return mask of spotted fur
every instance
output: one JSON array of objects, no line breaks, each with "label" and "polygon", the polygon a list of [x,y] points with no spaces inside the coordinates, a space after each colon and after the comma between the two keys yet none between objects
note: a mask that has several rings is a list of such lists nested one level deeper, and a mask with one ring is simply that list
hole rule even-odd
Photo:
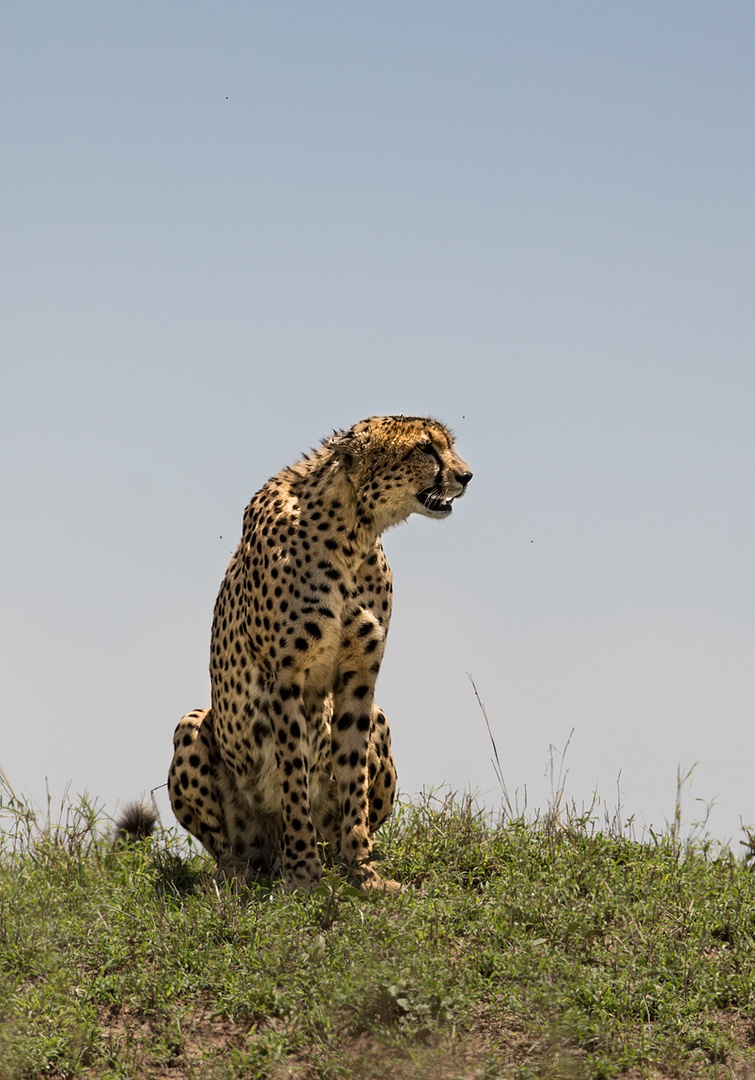
[{"label": "spotted fur", "polygon": [[397,787],[387,719],[374,702],[374,689],[384,650],[391,612],[392,576],[379,538],[385,529],[416,513],[435,518],[449,517],[454,499],[464,494],[472,473],[455,451],[452,433],[438,421],[419,417],[388,416],[368,418],[324,441],[317,450],[269,480],[245,508],[242,539],[230,563],[215,606],[211,640],[211,708],[188,713],[177,726],[168,789],[177,820],[201,842],[223,871],[252,873],[281,866],[289,888],[312,886],[323,873],[317,843],[325,841],[349,868],[352,878],[364,888],[398,888],[395,883],[382,881],[372,863],[371,835],[391,813]]}]

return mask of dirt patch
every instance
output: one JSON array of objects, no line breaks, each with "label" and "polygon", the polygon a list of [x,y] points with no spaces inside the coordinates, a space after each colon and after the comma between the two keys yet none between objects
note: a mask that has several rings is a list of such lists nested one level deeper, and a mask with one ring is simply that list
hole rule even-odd
[{"label": "dirt patch", "polygon": [[[477,1054],[476,1048],[452,1049],[446,1045],[414,1047],[410,1050],[388,1045],[368,1034],[343,1040],[341,1051],[343,1060],[348,1063],[353,1075],[363,1080],[476,1080],[489,1065],[493,1054]],[[322,1074],[316,1065],[306,1060],[288,1063],[287,1069],[276,1074],[275,1080],[319,1080]]]},{"label": "dirt patch", "polygon": [[[368,1032],[339,1035],[332,1042],[282,1058],[265,1059],[269,1080],[317,1080],[336,1065],[362,1080],[479,1080],[480,1076],[504,1078],[529,1061],[548,1059],[565,1075],[583,1075],[582,1050],[532,1036],[517,1016],[492,1016],[481,1007],[472,1017],[471,1027],[462,1034],[454,1031],[414,1046],[394,1045]],[[173,1012],[147,1013],[136,1008],[111,1006],[99,1009],[102,1043],[136,1080],[149,1080],[159,1077],[175,1080],[196,1080],[214,1075],[213,1064],[224,1074],[229,1049],[245,1054],[253,1053],[256,1046],[291,1032],[290,1022],[274,1019],[235,1021],[213,1015],[210,1005],[177,1006]],[[721,1030],[730,1032],[737,1048],[720,1067],[721,1073],[735,1080],[755,1080],[755,1018],[732,1013],[721,1015]],[[664,1073],[653,1069],[623,1074],[619,1080],[673,1080]],[[699,1070],[690,1075],[710,1076],[710,1063],[701,1061]]]},{"label": "dirt patch", "polygon": [[[219,1063],[229,1048],[248,1052],[253,1043],[286,1026],[282,1021],[266,1020],[261,1024],[243,1023],[213,1016],[210,1008],[179,1009],[169,1018],[162,1014],[149,1014],[135,1008],[111,1006],[100,1009],[100,1026],[103,1043],[122,1064],[126,1064],[135,1078],[169,1077],[173,1080],[194,1080],[210,1071],[214,1059]],[[477,1080],[481,1075],[492,1076],[496,1065],[503,1067],[523,1058],[532,1042],[516,1022],[492,1024],[485,1023],[459,1040],[452,1036],[409,1048],[389,1044],[368,1033],[341,1037],[332,1050],[332,1055],[362,1080]],[[318,1080],[322,1075],[322,1047],[316,1055],[305,1052],[269,1064],[269,1080]]]},{"label": "dirt patch", "polygon": [[247,1045],[254,1032],[249,1022],[242,1023],[211,1016],[209,1009],[196,1008],[189,1010],[177,1007],[175,1013],[168,1017],[161,1013],[151,1014],[126,1006],[111,1006],[100,1010],[100,1026],[103,1043],[119,1061],[126,1061],[137,1077],[169,1076],[179,1080],[198,1075],[197,1066],[213,1055],[221,1056],[230,1046],[242,1051]]}]

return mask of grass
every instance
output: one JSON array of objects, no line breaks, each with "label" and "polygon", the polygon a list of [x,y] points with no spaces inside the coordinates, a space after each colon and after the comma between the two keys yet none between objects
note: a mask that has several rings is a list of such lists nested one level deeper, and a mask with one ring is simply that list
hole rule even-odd
[{"label": "grass", "polygon": [[538,821],[486,814],[470,800],[429,795],[416,804],[403,804],[379,836],[378,851],[384,874],[406,884],[399,897],[365,897],[332,873],[312,895],[286,895],[275,881],[249,887],[214,881],[208,861],[170,829],[134,847],[112,847],[97,810],[85,800],[67,807],[59,823],[44,822],[10,795],[1,802],[4,826],[0,848],[0,1080],[31,1078],[265,1078],[382,1080],[532,1078],[755,1077],[755,875],[745,859],[701,841],[681,843],[674,823],[667,833],[640,844],[618,828],[598,830],[592,816],[555,808]]}]

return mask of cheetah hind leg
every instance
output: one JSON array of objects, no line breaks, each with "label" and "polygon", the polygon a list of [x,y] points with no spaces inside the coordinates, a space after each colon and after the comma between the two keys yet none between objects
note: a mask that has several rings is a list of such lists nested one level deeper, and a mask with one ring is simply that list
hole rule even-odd
[{"label": "cheetah hind leg", "polygon": [[391,814],[395,801],[397,786],[397,773],[391,750],[391,740],[390,729],[384,713],[378,706],[374,704],[371,721],[367,762],[368,776],[369,827],[370,835],[374,833]]},{"label": "cheetah hind leg", "polygon": [[175,814],[180,824],[198,840],[217,863],[219,873],[224,877],[239,876],[253,880],[261,872],[271,875],[280,844],[279,830],[273,822],[261,819],[260,813],[252,813],[248,804],[239,794],[234,776],[221,758],[214,735],[212,710],[205,709],[192,711],[181,719],[174,734],[174,754],[168,777],[169,796]]},{"label": "cheetah hind leg", "polygon": [[[397,773],[391,751],[390,730],[384,713],[374,704],[370,729],[367,758],[369,831],[373,835],[390,815],[395,802]],[[332,775],[323,787],[323,796],[313,801],[312,811],[313,821],[320,837],[326,841],[331,852],[338,852],[341,827],[341,814],[336,783]],[[398,882],[381,878],[370,863],[367,867],[352,868],[349,875],[353,883],[365,891],[399,892],[402,886]]]},{"label": "cheetah hind leg", "polygon": [[[397,786],[397,774],[394,760],[392,755],[390,729],[384,713],[377,705],[373,705],[367,760],[368,778],[368,795],[369,831],[372,836],[391,814],[395,801]],[[395,893],[401,890],[401,883],[388,879],[383,879],[370,865],[369,872],[363,875],[358,883],[363,890]]]}]

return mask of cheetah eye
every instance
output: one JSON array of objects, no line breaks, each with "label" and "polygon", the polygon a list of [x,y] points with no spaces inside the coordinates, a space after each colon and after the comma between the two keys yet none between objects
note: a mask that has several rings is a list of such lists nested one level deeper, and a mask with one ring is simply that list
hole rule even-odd
[{"label": "cheetah eye", "polygon": [[442,468],[442,462],[439,454],[435,446],[431,443],[421,444],[417,447],[423,454],[434,459],[439,467]]}]

